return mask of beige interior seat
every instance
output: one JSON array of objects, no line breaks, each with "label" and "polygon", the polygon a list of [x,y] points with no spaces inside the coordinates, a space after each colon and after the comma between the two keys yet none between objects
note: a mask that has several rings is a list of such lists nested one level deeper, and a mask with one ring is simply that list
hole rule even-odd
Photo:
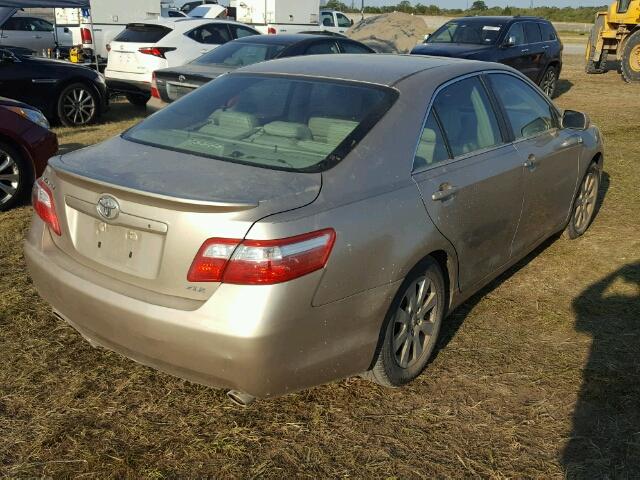
[{"label": "beige interior seat", "polygon": [[312,134],[312,139],[299,142],[299,147],[306,150],[327,155],[333,151],[347,136],[349,136],[358,125],[355,121],[323,117],[312,117],[309,121],[309,129]]},{"label": "beige interior seat", "polygon": [[236,140],[248,137],[257,131],[259,124],[258,119],[253,115],[241,112],[226,110],[227,111],[217,110],[210,116],[210,122],[199,129],[200,133],[208,134],[225,139],[231,139]]},{"label": "beige interior seat", "polygon": [[311,140],[312,136],[311,132],[308,126],[302,123],[290,122],[276,121],[264,125],[262,131],[253,136],[250,140],[256,144],[281,147],[295,148],[299,141]]}]

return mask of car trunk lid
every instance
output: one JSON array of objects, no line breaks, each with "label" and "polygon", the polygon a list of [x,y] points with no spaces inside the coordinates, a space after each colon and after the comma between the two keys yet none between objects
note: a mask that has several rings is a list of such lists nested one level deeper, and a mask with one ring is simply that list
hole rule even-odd
[{"label": "car trunk lid", "polygon": [[174,69],[165,69],[156,71],[156,79],[158,88],[164,101],[172,102],[176,100],[214,79],[237,68],[238,67],[219,65],[203,65],[190,64]]},{"label": "car trunk lid", "polygon": [[113,279],[160,294],[204,301],[215,291],[217,284],[192,284],[187,281],[187,273],[198,250],[206,239],[214,237],[242,239],[257,220],[282,211],[307,205],[316,199],[321,187],[321,175],[286,172],[254,167],[178,153],[152,147],[143,147],[120,138],[115,138],[102,144],[52,159],[45,175],[47,182],[54,186],[54,194],[63,234],[59,236],[52,235],[55,245],[78,262]]},{"label": "car trunk lid", "polygon": [[108,63],[108,69],[112,71],[117,72],[140,74],[148,73],[148,71],[166,66],[166,60],[161,57],[154,57],[144,53],[141,53],[140,49],[151,48],[169,33],[171,32],[171,28],[163,25],[147,24],[129,24],[124,31],[117,36],[110,44],[110,49]]}]

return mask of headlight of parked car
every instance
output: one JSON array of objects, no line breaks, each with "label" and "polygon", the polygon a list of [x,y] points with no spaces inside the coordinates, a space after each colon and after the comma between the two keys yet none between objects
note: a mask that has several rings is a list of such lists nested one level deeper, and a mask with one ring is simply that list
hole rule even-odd
[{"label": "headlight of parked car", "polygon": [[4,107],[40,126],[46,129],[50,129],[50,124],[44,115],[38,110],[18,107],[12,106]]}]

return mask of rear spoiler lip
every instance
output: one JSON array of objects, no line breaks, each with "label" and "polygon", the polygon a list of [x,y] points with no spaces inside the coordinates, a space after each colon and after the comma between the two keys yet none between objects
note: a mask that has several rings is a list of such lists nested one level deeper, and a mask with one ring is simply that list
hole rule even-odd
[{"label": "rear spoiler lip", "polygon": [[129,193],[140,196],[152,198],[170,203],[188,206],[208,207],[217,208],[222,210],[235,211],[247,210],[259,207],[259,203],[247,202],[238,202],[218,200],[214,199],[210,200],[205,200],[193,198],[167,195],[151,191],[128,187],[112,183],[68,170],[64,166],[60,156],[49,159],[49,167],[62,177],[67,176],[81,181],[93,183],[111,189]]}]

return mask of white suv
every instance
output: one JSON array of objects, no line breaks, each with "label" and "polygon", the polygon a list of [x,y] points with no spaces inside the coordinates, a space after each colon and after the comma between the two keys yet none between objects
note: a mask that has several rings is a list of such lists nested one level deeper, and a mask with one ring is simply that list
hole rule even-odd
[{"label": "white suv", "polygon": [[227,42],[242,37],[260,34],[257,30],[237,22],[207,19],[182,18],[175,20],[168,19],[129,24],[111,43],[105,76],[110,90],[117,93],[124,93],[131,103],[142,106],[146,104],[150,97],[152,77],[153,71],[164,68],[183,65]]}]

